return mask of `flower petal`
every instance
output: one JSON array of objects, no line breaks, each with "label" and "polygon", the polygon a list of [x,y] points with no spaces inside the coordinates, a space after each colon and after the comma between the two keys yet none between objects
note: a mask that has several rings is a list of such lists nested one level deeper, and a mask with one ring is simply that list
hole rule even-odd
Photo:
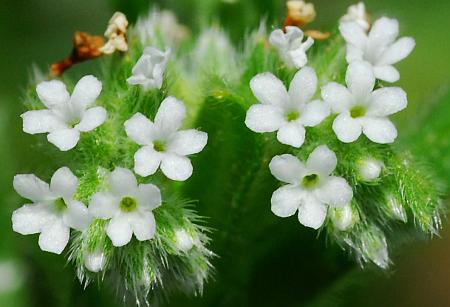
[{"label": "flower petal", "polygon": [[411,53],[415,46],[415,40],[410,37],[403,37],[398,40],[394,43],[382,54],[380,58],[377,62],[377,65],[391,65],[397,63],[405,58]]},{"label": "flower petal", "polygon": [[354,97],[358,101],[366,101],[367,97],[372,91],[374,87],[375,83],[375,78],[372,66],[366,62],[354,62],[349,64],[346,75],[346,81],[348,88]]},{"label": "flower petal", "polygon": [[87,110],[86,111],[83,115],[82,119],[79,124],[77,124],[74,128],[78,130],[83,132],[87,132],[93,130],[99,126],[103,124],[107,117],[107,111],[102,107],[94,107]]},{"label": "flower petal", "polygon": [[279,180],[283,182],[294,184],[298,184],[306,173],[306,169],[303,163],[296,157],[292,155],[288,154],[282,154],[284,155],[274,156],[269,164],[269,168],[273,176],[274,176]]},{"label": "flower petal", "polygon": [[63,217],[64,223],[68,226],[77,230],[81,231],[85,230],[89,226],[92,219],[88,211],[88,209],[82,202],[78,201],[71,201],[67,203],[67,209],[64,213]]},{"label": "flower petal", "polygon": [[[285,36],[287,35],[280,29],[275,29],[277,30],[272,31],[269,37],[269,43],[279,49],[282,49],[280,48],[286,49],[288,44],[288,42]],[[294,27],[290,27],[288,28],[292,28]]]},{"label": "flower petal", "polygon": [[144,146],[135,153],[134,158],[134,171],[139,175],[145,177],[154,174],[157,170],[160,165],[162,157],[161,153],[154,150],[152,146]]},{"label": "flower petal", "polygon": [[383,50],[387,46],[394,42],[397,37],[399,33],[399,25],[397,20],[385,17],[382,17],[377,20],[373,24],[368,37],[368,41],[367,50]]},{"label": "flower petal", "polygon": [[271,198],[271,211],[277,216],[281,217],[285,217],[292,216],[296,212],[300,205],[303,194],[302,190],[297,187],[290,185],[285,186],[281,187],[274,192]]},{"label": "flower petal", "polygon": [[14,231],[23,235],[26,235],[38,233],[43,229],[41,228],[54,220],[54,216],[50,210],[49,206],[45,204],[32,204],[30,205],[25,205],[18,209],[13,212],[12,217],[12,227]]},{"label": "flower petal", "polygon": [[374,68],[374,72],[375,76],[377,79],[392,83],[398,81],[400,78],[400,74],[397,69],[392,66],[388,65],[384,65],[386,66],[375,66]]},{"label": "flower petal", "polygon": [[363,50],[365,48],[367,40],[367,36],[363,29],[356,23],[354,22],[346,22],[340,24],[339,28],[341,35],[345,38],[346,42],[353,45],[359,49]]},{"label": "flower petal", "polygon": [[184,181],[191,176],[193,171],[193,167],[190,160],[186,157],[168,153],[163,156],[161,164],[161,170],[169,179],[177,181]]},{"label": "flower petal", "polygon": [[346,205],[350,202],[353,197],[353,193],[352,189],[345,179],[341,177],[330,176],[325,184],[316,190],[315,196],[321,201],[331,206],[336,207],[342,207]]},{"label": "flower petal", "polygon": [[353,45],[349,44],[347,44],[346,49],[346,60],[349,64],[350,63],[357,61],[363,61],[364,59],[364,53],[363,49],[361,49]]},{"label": "flower petal", "polygon": [[300,121],[306,126],[312,127],[320,124],[324,119],[330,115],[330,109],[328,105],[324,102],[320,100],[316,100],[309,103],[307,103],[305,107],[301,113]]},{"label": "flower petal", "polygon": [[309,156],[307,161],[306,166],[309,171],[323,175],[328,175],[332,173],[336,167],[337,163],[337,159],[336,154],[325,145],[320,145],[313,150]]},{"label": "flower petal", "polygon": [[99,96],[102,89],[102,83],[95,77],[91,75],[87,75],[80,79],[76,85],[70,99],[71,103],[74,107],[79,110],[83,110],[94,103],[98,96]]},{"label": "flower petal", "polygon": [[153,213],[148,211],[144,211],[129,217],[129,221],[136,238],[141,241],[149,240],[153,238],[156,232],[156,222]]},{"label": "flower petal", "polygon": [[129,243],[131,239],[133,231],[126,215],[124,214],[119,214],[110,220],[106,229],[106,233],[111,240],[113,245],[117,247],[123,246]]},{"label": "flower petal", "polygon": [[322,87],[321,92],[322,97],[326,103],[328,103],[331,109],[336,113],[340,113],[349,109],[354,100],[352,95],[346,87],[340,84],[333,82],[331,82]]},{"label": "flower petal", "polygon": [[376,143],[382,144],[393,143],[397,136],[397,131],[395,126],[389,119],[385,118],[365,117],[362,124],[363,128],[363,133],[372,141]]},{"label": "flower petal", "polygon": [[62,129],[60,130],[56,130],[48,134],[47,137],[48,141],[53,144],[57,147],[62,151],[67,151],[74,148],[77,144],[79,140],[80,134],[79,130],[73,129]]},{"label": "flower petal", "polygon": [[18,194],[27,199],[37,202],[48,200],[51,198],[50,192],[49,185],[33,174],[20,174],[15,176],[13,180],[13,184],[14,188]]},{"label": "flower petal", "polygon": [[263,104],[268,104],[276,106],[283,106],[289,102],[289,97],[286,88],[282,82],[275,76],[271,73],[268,72],[257,75],[251,79],[250,84],[251,89],[255,97]]},{"label": "flower petal", "polygon": [[57,254],[61,254],[68,242],[70,233],[70,228],[64,224],[62,220],[57,220],[50,224],[43,227],[41,233],[39,237],[39,245],[41,250]]},{"label": "flower petal", "polygon": [[282,110],[281,108],[272,105],[262,104],[254,104],[247,110],[245,122],[246,126],[251,130],[255,132],[261,133],[266,132],[274,132],[280,128],[284,121]]},{"label": "flower petal", "polygon": [[135,113],[129,120],[125,121],[124,125],[127,136],[135,142],[140,145],[150,145],[153,140],[154,124],[146,117],[140,113]]},{"label": "flower petal", "polygon": [[348,143],[355,141],[358,139],[362,132],[362,128],[360,123],[357,119],[353,119],[346,111],[346,113],[342,113],[337,116],[334,121],[332,127],[337,137],[341,142]]},{"label": "flower petal", "polygon": [[68,200],[73,198],[78,186],[78,179],[72,172],[68,167],[61,167],[54,173],[51,179],[50,186],[50,191],[57,196],[63,197]]},{"label": "flower petal", "polygon": [[387,116],[398,112],[406,108],[407,104],[407,96],[405,92],[401,88],[397,87],[386,87],[375,90],[372,94],[371,102],[368,109],[367,116]]},{"label": "flower petal", "polygon": [[298,217],[299,222],[303,225],[315,229],[319,229],[323,224],[327,215],[327,211],[328,207],[314,197],[305,197],[299,208]]},{"label": "flower petal", "polygon": [[40,100],[49,108],[52,108],[58,105],[68,102],[70,98],[69,94],[64,83],[58,80],[53,80],[49,81],[44,81],[38,84],[36,88],[36,91]]},{"label": "flower petal", "polygon": [[184,130],[176,132],[174,136],[171,140],[168,145],[167,151],[175,153],[179,155],[188,155],[195,154],[201,152],[207,143],[208,137],[207,133],[198,130],[192,129]]},{"label": "flower petal", "polygon": [[152,184],[140,184],[138,187],[138,204],[144,208],[148,210],[152,210],[160,206],[162,202],[161,194],[160,189],[156,186]]},{"label": "flower petal", "polygon": [[118,167],[109,175],[109,181],[111,188],[111,192],[115,195],[121,197],[126,195],[131,196],[135,195],[137,191],[137,181],[135,175],[130,170],[125,168]]},{"label": "flower petal", "polygon": [[23,131],[30,134],[47,133],[58,129],[62,129],[66,127],[65,123],[59,118],[50,110],[32,110],[34,111],[29,111],[22,114],[21,116],[23,120]]},{"label": "flower petal", "polygon": [[107,219],[112,218],[119,208],[118,199],[110,193],[104,192],[96,192],[91,198],[88,209],[90,215],[97,218],[103,219]]},{"label": "flower petal", "polygon": [[155,123],[158,127],[164,131],[174,132],[180,128],[184,119],[186,116],[186,109],[183,102],[173,97],[168,97],[163,100],[161,104],[155,117]]},{"label": "flower petal", "polygon": [[289,90],[289,94],[291,102],[296,105],[301,105],[310,101],[316,92],[317,86],[318,81],[316,73],[313,68],[309,67],[305,67],[298,71],[295,75],[290,84]]},{"label": "flower petal", "polygon": [[294,122],[290,122],[280,127],[277,134],[277,138],[279,142],[298,148],[302,146],[304,142],[305,138],[305,129],[301,124]]}]

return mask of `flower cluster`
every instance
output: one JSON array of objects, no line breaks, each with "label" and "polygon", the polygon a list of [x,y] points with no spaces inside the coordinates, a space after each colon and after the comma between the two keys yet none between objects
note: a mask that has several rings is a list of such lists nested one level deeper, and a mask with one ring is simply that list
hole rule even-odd
[{"label": "flower cluster", "polygon": [[[368,34],[369,26],[368,16],[363,3],[349,8],[348,14],[341,19],[340,30],[347,44],[347,58],[346,86],[333,82],[322,85],[319,98],[317,93],[318,81],[315,70],[307,65],[306,52],[313,42],[311,38],[303,43],[303,31],[297,27],[286,27],[285,32],[279,29],[272,32],[268,41],[278,50],[280,56],[288,68],[301,68],[294,76],[288,90],[280,79],[269,72],[258,74],[250,80],[250,87],[254,95],[260,103],[252,105],[247,112],[245,123],[248,128],[257,133],[277,132],[276,136],[279,142],[299,149],[307,139],[306,127],[314,127],[320,125],[328,116],[334,116],[332,128],[338,140],[344,143],[354,142],[363,134],[372,142],[380,144],[393,143],[397,136],[397,129],[388,117],[407,107],[406,93],[399,87],[378,87],[376,80],[391,82],[399,80],[398,72],[391,65],[405,58],[414,48],[414,40],[410,38],[402,38],[396,41],[398,34],[398,21],[384,17],[376,20]],[[335,153],[325,145],[320,145],[313,150],[305,163],[301,161],[295,156],[288,154],[274,157],[269,166],[271,172],[278,180],[288,183],[273,193],[271,201],[273,213],[281,217],[292,216],[297,210],[299,220],[303,225],[317,229],[324,224],[327,214],[336,222],[337,228],[343,230],[351,226],[352,216],[350,207],[353,195],[353,190],[344,178],[332,175],[338,162]],[[375,159],[368,159],[360,162],[360,179],[364,181],[374,181],[381,175],[382,163]],[[332,210],[327,207],[337,208]]]},{"label": "flower cluster", "polygon": [[[26,235],[40,232],[39,245],[42,250],[60,254],[68,244],[71,228],[80,231],[86,231],[95,220],[106,220],[105,232],[115,247],[123,246],[129,243],[134,235],[138,241],[151,240],[156,235],[157,222],[152,211],[163,203],[160,190],[156,185],[149,183],[139,183],[134,173],[129,169],[117,166],[107,176],[107,183],[90,197],[87,204],[78,200],[77,193],[79,179],[65,166],[56,171],[48,184],[32,174],[17,175],[14,179],[14,188],[22,196],[33,202],[14,211],[12,218],[14,231]],[[143,177],[153,175],[159,167],[168,178],[177,181],[184,181],[192,175],[193,169],[191,162],[186,156],[201,152],[207,143],[208,134],[194,129],[180,130],[186,115],[186,109],[183,102],[173,97],[167,97],[161,103],[153,122],[140,113],[136,113],[122,124],[127,136],[142,147],[135,154],[134,172]],[[93,106],[102,91],[102,82],[93,76],[85,76],[76,85],[71,96],[68,92],[64,83],[58,80],[45,81],[38,84],[36,89],[38,97],[46,108],[41,110],[33,110],[22,114],[24,132],[32,134],[48,133],[47,140],[64,152],[76,147],[80,139],[80,132],[87,133],[101,126],[107,119],[107,110],[100,106]],[[143,91],[161,88],[164,74],[170,55],[170,50],[164,52],[154,47],[147,47],[132,70],[132,75],[127,80],[128,84],[140,84]],[[111,19],[108,31],[111,37],[109,44],[112,49],[127,50],[123,45],[125,31],[128,24],[123,14],[117,14]],[[97,273],[105,267],[105,257],[100,249],[86,255],[84,263],[87,269]],[[179,239],[180,250],[186,252],[193,246],[194,242],[189,243],[190,236],[183,230],[178,230],[174,236]]]}]

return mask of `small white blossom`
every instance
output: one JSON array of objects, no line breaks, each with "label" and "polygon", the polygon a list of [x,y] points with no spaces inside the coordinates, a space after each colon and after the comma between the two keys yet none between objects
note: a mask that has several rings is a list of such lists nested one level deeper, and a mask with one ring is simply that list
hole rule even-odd
[{"label": "small white blossom", "polygon": [[269,165],[271,173],[279,180],[288,184],[283,186],[274,192],[271,199],[271,209],[274,214],[280,217],[285,217],[292,216],[298,209],[298,219],[302,225],[316,229],[320,228],[324,223],[327,213],[328,206],[335,207],[342,207],[349,204],[353,196],[353,191],[345,179],[341,177],[331,176],[337,164],[337,159],[335,153],[326,146],[322,145],[314,150],[309,156],[306,163],[300,162],[298,158],[290,154],[286,154],[274,157]]},{"label": "small white blossom", "polygon": [[21,174],[14,177],[13,185],[16,191],[23,197],[32,201],[32,204],[28,204],[14,211],[12,218],[13,230],[24,235],[40,233],[39,240],[39,245],[42,250],[58,254],[62,252],[69,241],[70,229],[84,230],[89,224],[91,220],[86,206],[82,203],[73,199],[78,186],[78,178],[66,167],[62,167],[55,172],[51,179],[50,185],[40,179],[32,174]]},{"label": "small white blossom", "polygon": [[270,35],[269,41],[278,51],[280,56],[288,67],[302,68],[308,63],[306,52],[313,44],[314,40],[309,36],[305,42],[303,42],[304,35],[303,32],[300,28],[293,26],[286,26],[286,33],[279,29],[274,30]]},{"label": "small white blossom", "polygon": [[365,181],[371,181],[377,179],[380,175],[383,167],[383,163],[380,161],[376,159],[372,158],[366,158],[359,161],[358,162],[358,168],[359,174],[361,179]]},{"label": "small white blossom", "polygon": [[383,17],[375,21],[368,35],[356,22],[347,22],[340,24],[339,28],[342,35],[347,43],[347,53],[346,58],[348,63],[352,63],[356,61],[366,61],[370,63],[373,68],[374,72],[376,78],[388,82],[395,82],[399,80],[400,74],[392,65],[404,59],[411,53],[415,46],[415,39],[408,37],[403,37],[397,40],[399,32],[399,25],[397,20]]},{"label": "small white blossom", "polygon": [[134,169],[136,173],[142,176],[148,176],[154,174],[160,166],[166,176],[172,180],[183,181],[187,179],[192,175],[193,169],[191,162],[186,156],[197,153],[203,150],[207,142],[208,137],[207,133],[193,129],[185,130],[179,130],[186,115],[186,110],[183,102],[173,97],[167,97],[161,104],[153,122],[140,113],[136,113],[133,117],[126,121],[124,125],[128,137],[138,144],[143,146],[135,153],[134,160],[135,162]]},{"label": "small white blossom", "polygon": [[80,132],[88,132],[98,127],[106,120],[107,112],[103,107],[95,107],[89,108],[95,101],[101,92],[102,86],[101,82],[93,76],[85,76],[77,83],[71,97],[68,93],[65,86],[61,81],[56,80],[40,82],[36,89],[39,98],[48,109],[28,111],[22,114],[23,124],[23,131],[30,134],[49,133],[47,136],[48,141],[56,146],[62,151],[66,151],[75,147],[79,140],[80,136]]},{"label": "small white blossom", "polygon": [[407,97],[405,92],[399,87],[385,87],[373,91],[375,84],[375,77],[372,69],[369,63],[365,62],[354,62],[349,65],[346,75],[347,88],[344,86],[333,82],[326,85],[322,88],[322,97],[331,107],[332,111],[339,114],[333,122],[333,129],[340,141],[349,143],[357,140],[363,132],[371,141],[382,144],[393,143],[397,136],[397,130],[393,123],[389,120],[388,116],[403,110],[407,105]]},{"label": "small white blossom", "polygon": [[288,91],[282,82],[271,73],[265,73],[255,76],[250,82],[250,86],[255,96],[261,103],[252,105],[247,112],[245,123],[252,131],[260,133],[277,131],[277,138],[280,142],[297,148],[301,147],[305,139],[305,126],[315,126],[321,123],[330,113],[329,107],[323,101],[317,100],[311,101],[316,92],[318,80],[315,71],[309,67],[305,67],[295,74]]},{"label": "small white blossom", "polygon": [[173,47],[186,39],[189,35],[189,31],[187,27],[179,23],[176,16],[172,11],[166,10],[160,10],[152,8],[146,16],[139,17],[138,20],[133,28],[139,37],[141,43],[145,45],[158,42],[159,40],[163,40],[165,46],[169,46]]},{"label": "small white blossom", "polygon": [[109,22],[108,27],[105,33],[105,35],[108,39],[107,43],[99,50],[105,54],[112,54],[117,50],[125,53],[128,49],[128,45],[126,35],[128,25],[128,21],[125,15],[120,12],[116,12],[111,18]]},{"label": "small white blossom", "polygon": [[360,26],[363,30],[367,32],[369,30],[370,26],[369,17],[367,13],[365,8],[365,4],[363,2],[359,2],[359,3],[352,5],[348,7],[346,15],[342,16],[340,19],[340,23],[350,22],[354,22]]},{"label": "small white blossom", "polygon": [[132,76],[127,79],[127,82],[132,85],[140,85],[144,90],[157,89],[162,88],[163,78],[166,68],[171,52],[170,48],[164,52],[154,47],[146,47],[142,55],[135,65],[132,70]]},{"label": "small white blossom", "polygon": [[175,237],[176,245],[179,250],[185,252],[189,252],[187,251],[191,250],[195,243],[194,238],[184,229],[177,229],[175,232]]},{"label": "small white blossom", "polygon": [[109,219],[106,231],[114,246],[118,247],[126,245],[130,242],[133,232],[138,241],[145,241],[153,238],[156,231],[156,222],[152,210],[161,205],[161,194],[159,188],[152,184],[138,184],[134,175],[130,170],[123,168],[116,168],[109,176],[110,191],[104,192],[98,192],[92,196],[89,206],[89,212],[94,217],[102,219]]},{"label": "small white blossom", "polygon": [[106,264],[106,258],[102,250],[96,250],[96,251],[86,254],[84,258],[84,264],[85,266],[89,271],[97,273],[103,270]]}]

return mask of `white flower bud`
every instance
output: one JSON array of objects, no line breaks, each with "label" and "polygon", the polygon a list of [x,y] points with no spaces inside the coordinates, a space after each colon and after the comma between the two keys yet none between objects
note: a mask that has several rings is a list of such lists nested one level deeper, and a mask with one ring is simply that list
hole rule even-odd
[{"label": "white flower bud", "polygon": [[393,195],[389,195],[387,198],[387,203],[392,214],[394,218],[404,222],[405,224],[407,221],[407,215],[405,210],[402,204]]},{"label": "white flower bud", "polygon": [[176,245],[179,250],[184,252],[188,252],[194,245],[194,240],[191,235],[189,235],[187,231],[183,229],[177,229],[175,233],[175,239]]},{"label": "white flower bud", "polygon": [[383,233],[379,229],[375,229],[372,231],[368,232],[363,235],[362,240],[362,248],[365,256],[371,260],[375,264],[384,269],[388,268],[389,262],[389,258],[386,239]]},{"label": "white flower bud", "polygon": [[359,174],[362,180],[367,181],[371,181],[376,179],[380,176],[382,168],[383,168],[383,164],[381,161],[371,158],[366,158],[364,159],[359,161],[358,164],[358,168]]},{"label": "white flower bud", "polygon": [[349,229],[357,222],[358,218],[357,212],[353,212],[351,205],[347,205],[341,208],[334,208],[330,210],[330,217],[333,223],[333,224],[338,230],[345,231]]},{"label": "white flower bud", "polygon": [[103,252],[101,251],[95,251],[91,253],[88,253],[85,257],[84,262],[85,266],[89,271],[97,273],[98,272],[103,270],[105,266],[106,262],[106,258]]}]

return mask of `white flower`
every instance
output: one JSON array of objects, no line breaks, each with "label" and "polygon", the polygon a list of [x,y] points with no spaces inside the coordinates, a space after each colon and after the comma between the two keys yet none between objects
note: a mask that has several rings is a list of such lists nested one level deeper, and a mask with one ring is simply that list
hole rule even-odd
[{"label": "white flower", "polygon": [[71,96],[68,93],[64,84],[60,81],[56,80],[41,82],[36,89],[39,98],[48,109],[28,111],[20,115],[23,119],[23,131],[30,134],[49,133],[47,137],[48,141],[56,146],[62,151],[66,151],[75,147],[79,140],[80,132],[88,132],[98,127],[106,120],[107,112],[103,107],[95,107],[89,108],[95,101],[99,95],[102,89],[102,84],[96,77],[88,75],[84,77],[77,83]]},{"label": "white flower", "polygon": [[184,229],[177,229],[175,232],[175,239],[176,245],[179,250],[185,252],[189,252],[187,251],[191,250],[195,243],[195,242],[191,235]]},{"label": "white flower", "polygon": [[171,52],[170,48],[164,52],[154,47],[145,47],[143,54],[132,69],[132,76],[127,79],[127,82],[132,85],[141,85],[144,90],[157,89],[161,89],[163,81],[163,77]]},{"label": "white flower", "polygon": [[399,25],[397,20],[383,17],[375,21],[368,35],[356,22],[347,22],[340,24],[339,28],[342,35],[347,43],[347,53],[346,58],[348,63],[352,63],[356,61],[367,61],[372,65],[376,78],[388,82],[394,82],[398,81],[400,77],[399,73],[392,65],[406,58],[411,52],[415,46],[415,42],[413,38],[405,37],[396,40],[399,33]]},{"label": "white flower", "polygon": [[174,46],[186,39],[189,35],[189,31],[187,27],[179,23],[176,16],[172,11],[164,10],[161,11],[153,7],[146,16],[139,17],[134,28],[133,27],[140,39],[140,42],[144,45],[151,43],[155,43],[162,39],[165,46]]},{"label": "white flower", "polygon": [[328,206],[335,207],[342,207],[349,204],[353,196],[352,189],[344,178],[329,175],[334,171],[337,164],[337,159],[335,153],[326,146],[320,145],[310,154],[306,163],[299,161],[297,157],[289,154],[280,155],[273,158],[269,165],[271,173],[279,180],[288,184],[281,187],[273,193],[271,201],[271,209],[274,214],[280,217],[285,217],[292,216],[298,209],[298,218],[301,224],[316,229],[320,228],[325,220]]},{"label": "white flower", "polygon": [[313,45],[314,41],[311,37],[308,37],[306,41],[302,43],[304,35],[303,32],[300,28],[293,26],[286,26],[286,34],[280,29],[275,30],[270,34],[269,41],[278,51],[280,56],[283,60],[287,66],[291,67],[300,68],[307,64],[307,60],[306,51]]},{"label": "white flower", "polygon": [[270,73],[265,73],[255,76],[250,82],[250,86],[255,96],[261,103],[252,105],[247,112],[245,123],[252,131],[260,133],[277,131],[277,138],[280,142],[297,148],[301,147],[305,139],[305,126],[315,126],[321,123],[330,113],[329,107],[322,101],[318,100],[311,101],[316,91],[318,81],[315,71],[309,67],[305,67],[295,74],[288,91],[280,80]]},{"label": "white flower", "polygon": [[92,272],[99,272],[103,270],[106,264],[106,258],[102,250],[96,250],[93,252],[89,253],[85,255],[84,260],[84,264],[87,269]]},{"label": "white flower", "polygon": [[136,152],[134,157],[135,163],[134,169],[136,173],[142,176],[148,176],[154,174],[160,166],[166,176],[172,180],[183,181],[187,179],[192,175],[193,169],[191,162],[186,156],[197,153],[203,150],[207,142],[207,133],[192,129],[178,131],[186,115],[186,110],[183,102],[178,100],[173,97],[167,97],[161,104],[153,122],[140,113],[137,113],[124,124],[127,135],[136,143],[143,146]]},{"label": "white flower", "polygon": [[128,45],[126,35],[128,25],[128,21],[125,15],[120,12],[116,12],[111,18],[108,24],[108,27],[104,35],[108,38],[108,42],[99,50],[105,54],[111,54],[118,50],[125,53],[128,49]]},{"label": "white flower", "polygon": [[363,2],[359,2],[359,3],[352,5],[348,7],[346,15],[342,16],[340,19],[340,23],[350,22],[354,22],[360,26],[363,30],[367,32],[369,30],[370,26],[369,18],[365,8],[365,4]]},{"label": "white flower", "polygon": [[152,184],[138,184],[134,175],[130,170],[123,168],[116,168],[109,176],[110,191],[106,192],[98,192],[92,196],[89,206],[89,212],[94,217],[102,219],[109,219],[106,231],[114,246],[118,247],[123,246],[129,243],[134,232],[135,237],[140,241],[150,240],[154,237],[156,230],[156,222],[152,210],[161,205],[161,194],[159,188]]},{"label": "white flower", "polygon": [[368,157],[359,161],[358,162],[358,168],[359,174],[361,179],[365,181],[371,181],[378,178],[380,176],[382,168],[383,168],[383,163],[380,161],[376,159]]},{"label": "white flower", "polygon": [[55,172],[51,179],[50,185],[40,179],[32,174],[27,174],[15,175],[13,183],[14,187],[18,194],[34,202],[15,210],[12,216],[12,226],[14,231],[24,235],[40,233],[39,240],[39,245],[42,250],[54,253],[59,254],[63,251],[69,240],[70,228],[80,230],[84,230],[89,224],[91,220],[87,209],[84,204],[73,199],[78,186],[78,180],[67,167],[62,167]]},{"label": "white flower", "polygon": [[333,122],[333,129],[340,141],[347,143],[357,140],[363,132],[371,141],[382,144],[394,142],[397,136],[397,131],[395,126],[388,118],[389,115],[396,113],[407,107],[407,99],[406,94],[400,87],[385,87],[373,91],[375,84],[375,77],[369,63],[365,62],[354,62],[349,65],[346,75],[347,88],[342,85],[333,82],[326,85],[322,88],[322,97],[331,107],[332,111],[339,114]]}]

